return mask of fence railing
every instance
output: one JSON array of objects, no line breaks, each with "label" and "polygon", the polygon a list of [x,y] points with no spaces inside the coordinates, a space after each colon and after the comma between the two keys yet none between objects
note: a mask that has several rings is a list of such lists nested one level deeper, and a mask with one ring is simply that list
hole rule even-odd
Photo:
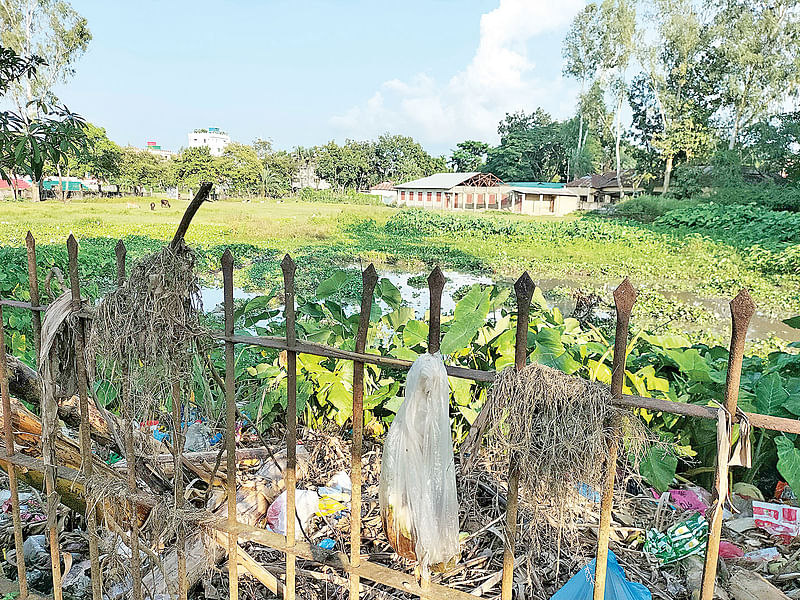
[{"label": "fence railing", "polygon": [[[239,552],[239,537],[264,545],[285,554],[285,582],[273,578],[270,589],[288,599],[295,598],[297,557],[337,568],[349,575],[351,600],[358,600],[361,578],[424,598],[464,600],[475,596],[374,563],[361,555],[361,532],[364,375],[365,363],[408,370],[412,362],[365,352],[365,346],[377,274],[372,264],[362,274],[362,297],[354,352],[297,339],[295,323],[295,263],[287,254],[281,264],[284,282],[286,337],[236,335],[234,329],[233,254],[227,249],[221,259],[224,291],[224,330],[215,334],[225,347],[224,395],[226,408],[225,439],[227,466],[227,519],[214,525],[223,540],[227,535],[230,599],[238,599],[238,566],[253,567],[250,556]],[[234,351],[238,344],[285,350],[288,382],[286,423],[287,465],[284,473],[287,496],[287,515],[295,514],[297,419],[297,354],[307,354],[353,361],[352,474],[350,554],[325,550],[295,539],[295,519],[288,518],[285,537],[238,521],[236,508],[235,387]],[[732,329],[724,409],[622,394],[631,313],[637,292],[626,278],[614,293],[617,319],[613,357],[611,391],[615,405],[675,414],[691,418],[716,419],[720,411],[727,411],[734,421],[747,417],[752,426],[800,434],[800,421],[738,411],[737,404],[745,337],[755,306],[744,289],[731,303]],[[5,351],[0,352],[0,387],[4,420],[5,455],[0,462],[9,475],[16,556],[24,556],[17,469],[40,468],[37,461],[15,454],[15,434],[13,426]],[[616,468],[617,438],[611,444],[601,502],[594,595],[595,600],[603,599]],[[519,497],[519,467],[513,455],[508,466],[505,541],[501,600],[511,600]],[[42,468],[48,515],[53,525],[59,500],[56,482],[67,470],[57,464],[50,434],[55,431],[57,416],[52,407],[42,407]],[[144,599],[139,554],[137,499],[139,495],[134,460],[127,460],[127,481],[133,599]],[[517,306],[515,369],[523,369],[528,358],[527,338],[531,301],[535,285],[526,271],[514,284]],[[24,302],[0,298],[0,324],[4,306],[31,310],[36,350],[41,347],[41,313],[35,242],[30,232],[26,238],[31,301]],[[79,317],[74,337],[76,356],[83,357],[88,313],[81,308],[77,241],[71,235],[67,243],[73,312]],[[718,560],[723,505],[718,501],[710,514],[710,530],[700,599],[712,599]],[[87,374],[83,360],[75,361],[81,416],[80,446],[86,480],[92,473]],[[446,278],[437,266],[428,277],[430,297],[428,348],[430,353],[438,352],[441,334],[441,297]],[[103,590],[98,544],[97,506],[88,501],[86,508],[93,600],[102,600]],[[183,431],[175,431],[175,506],[178,511],[183,507],[182,457]],[[183,534],[178,530],[176,587],[181,600],[187,597],[186,559]],[[56,527],[49,527],[55,599],[61,599],[60,555]],[[450,376],[481,382],[493,382],[496,373],[449,365],[446,370]],[[478,451],[488,412],[482,411],[470,431],[464,447],[473,453]],[[117,284],[125,282],[125,247],[121,240],[116,246]],[[174,422],[181,423],[181,385],[172,386]],[[721,482],[727,481],[727,461],[718,461],[716,496],[725,498]],[[130,423],[134,419],[124,384],[120,396],[124,421]],[[27,597],[24,560],[16,560],[21,598]],[[132,428],[127,426],[124,443],[126,454],[133,456]],[[5,348],[5,331],[0,326],[0,348]],[[75,472],[66,477],[80,478]]]}]

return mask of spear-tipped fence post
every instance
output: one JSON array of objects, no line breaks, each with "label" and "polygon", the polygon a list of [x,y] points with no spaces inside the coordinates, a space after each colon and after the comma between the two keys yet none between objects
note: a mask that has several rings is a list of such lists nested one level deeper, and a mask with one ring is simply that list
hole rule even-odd
[{"label": "spear-tipped fence post", "polygon": [[[138,486],[136,476],[136,460],[133,436],[134,411],[133,400],[130,391],[130,367],[127,361],[127,357],[121,357],[121,384],[120,388],[123,419],[125,424],[124,441],[127,466],[127,486],[130,499],[129,505],[130,523],[132,592],[134,600],[142,600],[142,585],[141,562],[139,551],[139,528],[138,513],[135,500],[138,494]],[[124,243],[120,238],[115,247],[116,271],[117,288],[123,286],[126,278],[126,257],[127,251]]]},{"label": "spear-tipped fence post", "polygon": [[[351,545],[350,562],[353,569],[360,567],[361,543],[361,504],[362,482],[363,424],[364,362],[354,361],[353,386],[353,428],[351,470],[352,486],[351,509]],[[378,277],[374,267],[371,263],[362,274],[362,290],[361,309],[354,350],[359,354],[365,351],[374,291]],[[351,572],[350,581],[350,600],[358,600],[359,596],[360,576]]]},{"label": "spear-tipped fence post", "polygon": [[[75,350],[75,360],[80,412],[80,446],[84,472],[87,481],[91,480],[93,472],[93,457],[91,445],[88,399],[88,378],[86,369],[85,340],[85,331],[83,318],[79,314],[81,307],[80,285],[78,263],[78,242],[71,233],[67,241],[70,283],[72,296],[72,309],[77,318],[74,340]],[[99,557],[98,533],[96,507],[93,503],[87,503],[86,513],[91,571],[92,594],[94,600],[102,600],[102,574]]]},{"label": "spear-tipped fence post", "polygon": [[236,422],[235,381],[235,351],[232,339],[234,332],[233,261],[233,255],[227,248],[221,258],[223,277],[224,325],[225,329],[225,384],[226,428],[225,432],[227,479],[228,538],[229,544],[228,552],[229,592],[230,600],[238,600],[238,537],[236,533],[237,518],[236,459],[235,455],[236,445],[235,432]]},{"label": "spear-tipped fence post", "polygon": [[[287,500],[286,543],[288,549],[293,550],[295,543],[296,517],[296,466],[297,420],[296,395],[297,383],[295,311],[295,283],[296,264],[287,253],[281,263],[284,281],[285,320],[286,327],[287,359],[287,465],[285,473]],[[286,600],[294,600],[296,591],[296,559],[294,554],[286,552],[286,575],[285,596]]]},{"label": "spear-tipped fence post", "polygon": [[[736,417],[742,366],[747,329],[756,307],[747,290],[743,289],[730,303],[732,329],[725,392],[725,408],[732,418]],[[726,453],[718,458],[718,466],[715,478],[715,501],[712,508],[701,589],[700,600],[711,600],[714,594],[723,516],[723,501],[727,497],[728,463],[730,447],[717,449]]]},{"label": "spear-tipped fence post", "polygon": [[[515,555],[515,541],[517,530],[520,470],[517,455],[511,455],[509,465],[508,491],[506,511],[506,523],[501,590],[501,600],[511,600],[513,591]],[[515,369],[520,372],[525,366],[527,358],[527,340],[529,325],[530,305],[535,285],[527,270],[515,283],[514,288],[517,301],[517,319],[515,343]]]},{"label": "spear-tipped fence post", "polygon": [[[615,425],[612,430],[602,496],[595,569],[595,577],[593,595],[594,600],[604,600],[607,570],[608,551],[616,474],[616,465],[619,446],[619,428]],[[612,367],[611,394],[617,398],[622,396],[623,389],[630,319],[633,306],[637,297],[637,292],[627,277],[614,291],[614,298],[617,317]]]},{"label": "spear-tipped fence post", "polygon": [[428,278],[429,294],[429,319],[428,350],[430,354],[434,354],[439,351],[440,347],[441,319],[441,298],[446,279],[441,269],[438,266],[433,269]]}]

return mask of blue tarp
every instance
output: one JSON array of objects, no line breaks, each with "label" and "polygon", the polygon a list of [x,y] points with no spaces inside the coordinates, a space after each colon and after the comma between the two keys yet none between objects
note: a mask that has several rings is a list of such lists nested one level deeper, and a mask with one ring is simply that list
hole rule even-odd
[{"label": "blue tarp", "polygon": [[[613,552],[609,550],[607,565],[607,576],[604,600],[652,600],[651,592],[644,586],[638,583],[628,581]],[[556,594],[552,596],[551,600],[592,600],[594,585],[595,560],[592,561],[571,578]]]}]

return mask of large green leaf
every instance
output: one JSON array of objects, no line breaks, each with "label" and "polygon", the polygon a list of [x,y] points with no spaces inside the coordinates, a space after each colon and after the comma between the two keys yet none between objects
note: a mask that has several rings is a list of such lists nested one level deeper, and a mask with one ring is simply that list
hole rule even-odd
[{"label": "large green leaf", "polygon": [[406,324],[403,330],[403,342],[406,347],[413,347],[420,344],[426,345],[428,336],[429,328],[428,324],[413,319]]},{"label": "large green leaf", "polygon": [[676,334],[655,335],[641,332],[640,337],[644,340],[653,345],[664,349],[687,348],[691,346],[690,342],[686,337]]},{"label": "large green leaf", "polygon": [[755,405],[757,411],[762,414],[776,416],[789,416],[785,406],[789,398],[788,392],[784,389],[781,377],[775,372],[761,378],[757,383],[755,387],[756,396]]},{"label": "large green leaf", "polygon": [[644,477],[646,481],[660,492],[665,492],[673,482],[677,468],[678,462],[677,458],[666,452],[664,448],[660,446],[653,446],[649,450],[640,465],[640,474]]},{"label": "large green leaf", "polygon": [[681,372],[687,375],[694,381],[707,382],[711,381],[709,365],[696,349],[681,350],[669,349],[665,352],[678,366]]},{"label": "large green leaf", "polygon": [[784,320],[783,319],[783,323],[795,329],[800,329],[800,315]]},{"label": "large green leaf", "polygon": [[576,372],[582,365],[574,360],[566,351],[563,343],[561,340],[561,328],[553,328],[545,327],[538,332],[535,336],[535,348],[531,355],[531,360],[551,367],[562,371],[569,374]]},{"label": "large green leaf", "polygon": [[474,284],[470,290],[456,305],[453,319],[450,323],[449,329],[441,341],[440,350],[443,355],[451,354],[468,346],[485,322],[488,314],[491,287],[482,290],[480,284]]},{"label": "large green leaf", "polygon": [[402,297],[400,292],[392,282],[386,278],[382,278],[379,282],[377,288],[378,295],[390,308],[396,309],[402,304]]},{"label": "large green leaf", "polygon": [[316,291],[316,297],[320,299],[326,298],[339,290],[343,287],[349,276],[347,271],[340,270],[335,272],[332,276],[320,283]]},{"label": "large green leaf", "polygon": [[775,439],[778,457],[777,470],[796,494],[800,489],[800,449],[796,448],[793,442],[787,437],[780,435]]}]

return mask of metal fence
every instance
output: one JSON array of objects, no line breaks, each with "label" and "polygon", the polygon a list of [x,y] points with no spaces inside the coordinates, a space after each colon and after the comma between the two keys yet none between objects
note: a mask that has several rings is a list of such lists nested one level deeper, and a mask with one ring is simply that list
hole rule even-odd
[{"label": "metal fence", "polygon": [[[361,533],[364,373],[365,363],[408,370],[412,362],[364,352],[377,274],[372,264],[363,273],[361,306],[354,352],[297,339],[295,325],[295,263],[287,254],[282,262],[285,302],[286,337],[236,335],[234,330],[233,255],[227,249],[221,260],[224,289],[224,331],[214,334],[225,346],[226,451],[228,520],[215,524],[218,536],[228,546],[230,599],[237,599],[239,566],[258,570],[249,556],[240,551],[239,536],[281,552],[285,555],[285,581],[266,574],[262,580],[276,594],[292,600],[296,593],[296,563],[297,557],[333,567],[349,575],[351,600],[359,598],[360,580],[364,579],[424,598],[467,599],[472,595],[371,562],[361,554]],[[238,343],[286,351],[288,379],[286,486],[288,515],[295,512],[297,421],[296,414],[297,354],[306,354],[354,361],[351,476],[352,481],[350,554],[325,550],[295,539],[295,519],[288,518],[286,536],[238,522],[236,509],[235,394],[234,350]],[[626,278],[614,293],[617,319],[613,357],[611,391],[616,405],[696,418],[717,419],[719,411],[727,412],[734,421],[747,418],[752,426],[800,434],[800,421],[737,411],[737,404],[745,337],[755,306],[744,289],[731,303],[732,327],[724,409],[622,394],[631,313],[637,292]],[[88,479],[92,473],[87,374],[83,360],[76,361],[81,420],[80,447],[84,467],[83,474],[58,466],[50,434],[55,430],[57,415],[52,408],[42,407],[42,462],[16,454],[11,408],[5,351],[0,353],[0,383],[4,421],[5,456],[0,461],[9,474],[16,555],[23,557],[23,542],[17,474],[19,469],[40,469],[48,502],[48,518],[54,521],[59,499],[56,478]],[[603,600],[616,468],[617,440],[612,443],[602,495],[596,561],[594,599]],[[507,600],[512,598],[515,538],[517,533],[520,471],[513,456],[508,467],[505,541],[501,598]],[[515,368],[523,369],[528,357],[527,337],[531,301],[535,285],[526,271],[514,284],[517,304]],[[134,461],[128,461],[127,479],[133,599],[143,598],[136,503],[139,496]],[[30,302],[0,299],[0,323],[3,306],[27,309],[32,313],[35,346],[41,347],[41,315],[44,308],[40,302],[34,237],[28,232],[27,245]],[[79,322],[74,335],[76,356],[83,357],[88,315],[81,307],[77,241],[71,235],[67,243],[73,308]],[[707,600],[713,597],[722,522],[722,501],[717,501],[712,511],[701,598]],[[439,351],[442,294],[445,278],[438,266],[428,277],[430,296],[428,349],[432,353]],[[86,511],[90,556],[93,600],[101,600],[103,594],[97,530],[98,526],[97,506],[88,501]],[[52,525],[49,529],[55,599],[61,599],[61,576],[57,530]],[[183,535],[178,534],[176,585],[180,599],[187,597],[186,560]],[[175,444],[175,507],[180,510],[184,503],[181,462],[183,435],[178,433]],[[447,365],[448,375],[478,382],[493,382],[496,373]],[[477,449],[487,416],[483,411],[470,431],[466,445]],[[726,497],[727,460],[717,462],[716,497]],[[125,281],[125,247],[121,240],[116,249],[118,285]],[[172,389],[174,421],[180,423],[181,389],[177,384]],[[20,598],[27,597],[24,560],[17,560]],[[129,423],[133,417],[125,388],[120,393],[124,420]],[[127,426],[124,444],[128,455],[133,456],[132,430]],[[5,348],[4,330],[0,327],[0,347]]]}]

